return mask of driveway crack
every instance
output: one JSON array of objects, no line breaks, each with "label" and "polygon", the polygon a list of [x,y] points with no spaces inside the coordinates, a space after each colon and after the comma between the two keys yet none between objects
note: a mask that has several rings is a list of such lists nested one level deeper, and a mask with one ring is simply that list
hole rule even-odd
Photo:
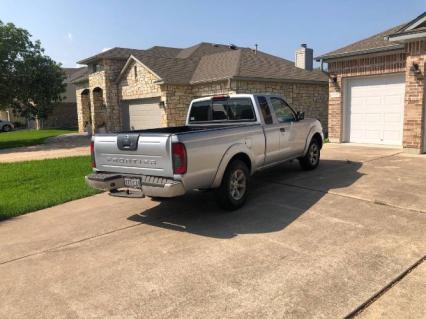
[{"label": "driveway crack", "polygon": [[419,266],[426,260],[426,255],[418,260],[407,269],[401,273],[381,289],[352,311],[343,318],[346,319],[351,319],[356,317],[382,296],[393,287],[397,284],[410,273]]},{"label": "driveway crack", "polygon": [[394,208],[408,211],[416,213],[426,214],[426,211],[407,207],[404,207],[396,205],[375,199],[368,199],[350,195],[338,193],[331,191],[326,191],[319,189],[312,188],[305,186],[297,185],[289,183],[286,183],[268,180],[265,179],[263,180],[269,183],[281,185],[291,187],[307,190],[324,194],[328,194],[342,197],[347,198],[358,200],[370,203],[377,205],[386,206],[392,208]]},{"label": "driveway crack", "polygon": [[[7,264],[27,258],[51,252],[73,245],[94,239],[109,235],[118,232],[126,230],[142,225],[141,223],[137,223],[139,224],[135,224],[120,228],[116,229],[103,233],[102,233],[87,237],[74,241],[68,243],[43,250],[32,253],[1,262],[0,261],[0,266]],[[153,230],[153,231],[148,233],[150,233],[156,231],[157,230]]]}]

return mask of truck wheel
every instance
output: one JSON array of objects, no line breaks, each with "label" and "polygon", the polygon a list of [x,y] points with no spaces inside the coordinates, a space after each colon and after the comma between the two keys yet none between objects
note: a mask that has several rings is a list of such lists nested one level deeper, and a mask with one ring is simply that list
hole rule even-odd
[{"label": "truck wheel", "polygon": [[300,158],[299,159],[300,166],[305,170],[312,170],[318,167],[320,160],[320,145],[317,139],[313,139],[310,144],[307,152],[305,156]]},{"label": "truck wheel", "polygon": [[221,185],[216,191],[215,193],[217,201],[220,207],[227,210],[235,210],[243,206],[246,200],[247,196],[248,186],[250,174],[247,165],[243,162],[239,160],[233,160],[228,166],[223,177]]},{"label": "truck wheel", "polygon": [[11,130],[11,126],[9,125],[4,125],[3,127],[3,131],[6,132],[12,131]]}]

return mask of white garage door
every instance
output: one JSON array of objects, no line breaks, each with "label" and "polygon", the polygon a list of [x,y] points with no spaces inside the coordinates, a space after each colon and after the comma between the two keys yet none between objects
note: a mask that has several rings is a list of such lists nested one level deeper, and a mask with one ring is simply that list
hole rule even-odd
[{"label": "white garage door", "polygon": [[350,79],[347,83],[347,134],[350,142],[359,143],[398,145],[402,144],[404,106],[405,80],[404,75],[397,74],[377,77],[359,78]]},{"label": "white garage door", "polygon": [[160,105],[160,99],[154,98],[156,99],[144,99],[132,101],[127,102],[126,104],[122,105],[123,113],[123,120],[125,130],[138,130],[154,128],[161,127],[161,121],[162,113]]}]

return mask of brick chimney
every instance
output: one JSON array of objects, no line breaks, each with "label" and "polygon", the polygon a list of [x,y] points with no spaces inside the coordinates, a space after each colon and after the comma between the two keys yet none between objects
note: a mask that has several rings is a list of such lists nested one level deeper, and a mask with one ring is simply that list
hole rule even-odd
[{"label": "brick chimney", "polygon": [[313,49],[309,48],[308,48],[306,44],[301,44],[301,47],[296,50],[295,53],[295,65],[296,67],[311,71],[312,69],[313,71]]}]

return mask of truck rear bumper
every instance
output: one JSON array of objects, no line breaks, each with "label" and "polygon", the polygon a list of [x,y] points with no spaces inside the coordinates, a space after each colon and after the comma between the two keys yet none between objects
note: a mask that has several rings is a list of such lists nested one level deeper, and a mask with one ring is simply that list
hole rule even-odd
[{"label": "truck rear bumper", "polygon": [[140,179],[141,183],[141,187],[140,188],[144,195],[152,197],[178,197],[186,193],[183,183],[170,179],[161,177],[149,176],[135,176],[104,173],[93,173],[85,177],[86,183],[93,188],[108,191],[118,190],[122,188],[128,188],[125,184],[124,179],[125,177],[136,178]]}]

